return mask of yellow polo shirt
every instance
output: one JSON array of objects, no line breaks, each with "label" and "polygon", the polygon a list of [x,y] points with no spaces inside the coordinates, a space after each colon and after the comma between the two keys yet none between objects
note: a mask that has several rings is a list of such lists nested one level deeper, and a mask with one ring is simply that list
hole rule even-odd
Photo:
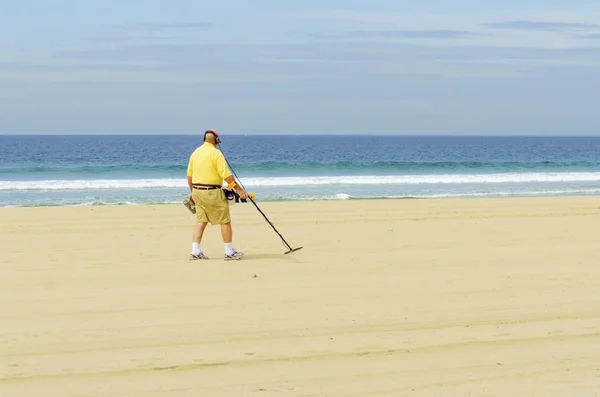
[{"label": "yellow polo shirt", "polygon": [[216,147],[209,143],[204,143],[193,152],[190,156],[187,171],[187,176],[192,178],[192,184],[217,185],[223,185],[224,179],[232,175],[230,171],[223,154]]}]

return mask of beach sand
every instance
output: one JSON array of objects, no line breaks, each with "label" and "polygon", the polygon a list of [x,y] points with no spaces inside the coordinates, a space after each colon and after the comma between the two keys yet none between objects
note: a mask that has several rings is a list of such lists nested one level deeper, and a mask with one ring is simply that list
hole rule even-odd
[{"label": "beach sand", "polygon": [[545,198],[258,203],[291,245],[305,248],[288,256],[279,238],[250,203],[233,206],[234,245],[246,253],[244,261],[224,262],[219,228],[208,226],[202,246],[212,260],[189,262],[192,216],[183,205],[94,207],[0,208],[0,393],[1,397],[171,396],[453,396],[600,396],[600,200],[596,198]]}]

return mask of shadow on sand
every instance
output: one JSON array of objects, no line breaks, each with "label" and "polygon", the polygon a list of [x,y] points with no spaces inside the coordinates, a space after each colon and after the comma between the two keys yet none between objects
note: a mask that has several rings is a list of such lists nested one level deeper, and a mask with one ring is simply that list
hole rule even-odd
[{"label": "shadow on sand", "polygon": [[289,260],[296,261],[296,257],[295,259],[292,255],[286,255],[282,252],[281,254],[245,254],[243,259],[244,261],[249,260]]}]

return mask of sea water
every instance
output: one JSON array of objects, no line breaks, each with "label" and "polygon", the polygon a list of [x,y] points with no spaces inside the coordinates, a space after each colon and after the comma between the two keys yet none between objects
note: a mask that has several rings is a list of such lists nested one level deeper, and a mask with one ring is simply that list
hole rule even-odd
[{"label": "sea water", "polygon": [[[556,195],[596,195],[600,193],[600,137],[494,137],[388,136],[224,135],[221,147],[233,170],[247,190],[255,193],[257,201],[372,199],[545,196]],[[188,196],[186,169],[189,156],[202,142],[202,134],[194,135],[129,135],[0,136],[0,206],[122,205],[180,203]]]}]

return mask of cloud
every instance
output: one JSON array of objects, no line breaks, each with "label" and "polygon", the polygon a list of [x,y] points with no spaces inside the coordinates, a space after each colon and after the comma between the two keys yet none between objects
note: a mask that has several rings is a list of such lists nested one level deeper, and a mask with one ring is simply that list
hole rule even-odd
[{"label": "cloud", "polygon": [[320,9],[322,10],[302,11],[296,11],[283,14],[286,16],[297,19],[316,20],[336,21],[357,23],[370,22],[375,23],[392,22],[396,22],[410,16],[405,12],[396,12],[369,11],[363,10],[359,11],[355,10],[346,10],[342,9],[336,10],[332,10]]},{"label": "cloud", "polygon": [[308,59],[324,61],[364,63],[397,61],[467,61],[497,59],[528,60],[544,59],[549,60],[559,60],[568,59],[600,62],[600,48],[545,48],[473,45],[452,47],[444,45],[425,45],[383,42],[325,42],[301,44],[246,45],[238,44],[221,45],[201,44],[178,45],[174,44],[132,45],[109,50],[64,51],[56,53],[56,57],[60,59],[95,61],[140,62],[190,62],[222,68],[266,58],[275,59]]},{"label": "cloud", "polygon": [[578,30],[600,29],[600,24],[595,24],[571,22],[550,22],[528,21],[506,21],[502,22],[488,23],[484,25],[492,29],[515,30],[542,31],[555,31]]},{"label": "cloud", "polygon": [[117,43],[121,44],[139,42],[172,40],[175,37],[174,30],[206,30],[213,27],[212,23],[200,22],[186,22],[184,23],[148,23],[126,24],[115,24],[109,25],[110,28],[118,30],[111,33],[103,34],[82,38],[83,41],[98,43]]},{"label": "cloud", "polygon": [[208,29],[213,27],[213,23],[201,22],[181,22],[179,23],[139,23],[131,25],[112,25],[115,27],[126,30],[149,31],[154,32],[161,32],[171,30],[198,29]]},{"label": "cloud", "polygon": [[[455,79],[473,80],[482,79],[486,80],[511,79],[537,75],[551,69],[569,70],[575,74],[592,69],[600,69],[600,48],[553,49],[539,48],[495,47],[476,45],[464,46],[430,45],[384,42],[348,42],[320,41],[312,43],[288,45],[216,45],[200,44],[178,45],[132,45],[110,50],[78,51],[61,52],[56,55],[55,62],[82,64],[86,65],[107,66],[106,72],[95,70],[77,78],[94,79],[98,81],[167,81],[175,83],[182,82],[222,82],[315,81],[331,81],[363,79],[369,76],[388,76],[393,79],[399,76],[424,76]],[[145,73],[133,73],[131,68],[140,65],[155,69]],[[122,63],[126,70],[120,73],[116,67]],[[59,79],[74,78],[63,74]]]},{"label": "cloud", "polygon": [[169,40],[173,38],[166,36],[150,36],[143,37],[145,36],[94,36],[81,39],[88,42],[107,43],[118,43],[122,44],[128,42],[143,40],[148,40],[152,41],[157,40]]},{"label": "cloud", "polygon": [[589,34],[587,35],[573,35],[573,37],[584,39],[593,40],[600,40],[600,34]]},{"label": "cloud", "polygon": [[91,36],[93,37],[84,38],[83,40],[87,41],[96,42],[117,43],[121,43],[132,40],[131,39],[131,37],[125,36]]},{"label": "cloud", "polygon": [[338,35],[313,35],[313,37],[320,38],[398,38],[421,39],[460,39],[478,36],[481,34],[462,30],[377,30],[355,30],[353,31],[347,31]]},{"label": "cloud", "polygon": [[98,72],[102,73],[111,72],[122,72],[126,71],[137,72],[160,71],[166,68],[160,65],[138,64],[130,64],[117,62],[113,63],[106,62],[100,63],[97,62],[89,63],[78,62],[74,63],[36,63],[14,62],[0,62],[0,72],[36,73],[71,72]]}]

